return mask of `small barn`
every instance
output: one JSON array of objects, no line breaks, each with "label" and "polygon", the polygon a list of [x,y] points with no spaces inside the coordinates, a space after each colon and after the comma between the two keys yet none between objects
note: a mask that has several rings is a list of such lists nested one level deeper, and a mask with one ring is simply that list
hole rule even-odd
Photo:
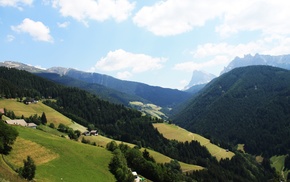
[{"label": "small barn", "polygon": [[23,119],[16,119],[14,120],[6,120],[5,122],[8,124],[12,125],[16,125],[25,126],[26,128],[27,124],[26,121]]},{"label": "small barn", "polygon": [[34,123],[27,123],[27,127],[36,129],[37,125]]},{"label": "small barn", "polygon": [[90,135],[97,136],[98,135],[98,131],[96,130],[91,130],[90,133]]}]

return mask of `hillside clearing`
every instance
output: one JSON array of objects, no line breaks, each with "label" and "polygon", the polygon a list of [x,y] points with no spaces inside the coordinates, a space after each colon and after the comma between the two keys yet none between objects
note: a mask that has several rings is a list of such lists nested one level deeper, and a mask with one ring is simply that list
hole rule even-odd
[{"label": "hillside clearing", "polygon": [[[106,137],[102,136],[98,135],[100,136],[84,136],[85,139],[90,141],[91,143],[95,142],[97,146],[99,146],[106,147],[107,143],[111,142],[113,140]],[[146,149],[150,154],[156,161],[158,163],[167,163],[171,161],[172,160],[171,158],[160,153],[149,149]],[[203,167],[196,165],[188,164],[181,162],[179,162],[181,166],[181,168],[183,172],[190,171],[205,169]],[[134,147],[135,145],[130,143],[119,141],[114,140],[118,144],[124,143],[131,147]],[[145,149],[146,148],[141,148],[141,151],[144,151]]]},{"label": "hillside clearing", "polygon": [[217,159],[218,160],[227,158],[231,159],[234,155],[234,153],[225,149],[221,148],[218,146],[211,143],[210,144],[210,140],[207,139],[198,134],[192,133],[186,130],[175,125],[168,124],[164,123],[156,123],[152,125],[165,137],[171,140],[174,140],[172,139],[182,142],[195,140],[199,142],[200,142],[201,145],[206,147],[208,149],[212,156],[216,157]]},{"label": "hillside clearing", "polygon": [[56,127],[61,123],[65,124],[66,125],[72,125],[73,123],[70,119],[63,115],[58,112],[50,107],[47,106],[41,102],[39,102],[35,104],[31,104],[27,105],[21,102],[17,102],[17,100],[15,99],[0,99],[0,108],[6,108],[6,109],[14,112],[16,116],[20,117],[23,115],[24,117],[28,117],[32,115],[36,114],[39,116],[41,116],[43,112],[45,113],[48,123],[53,123]]},{"label": "hillside clearing", "polygon": [[[112,153],[103,148],[85,144],[49,134],[42,131],[19,126],[15,126],[19,133],[19,136],[16,142],[13,146],[13,153],[7,156],[8,162],[18,166],[23,162],[27,155],[31,155],[33,159],[37,163],[37,167],[35,179],[37,181],[88,181],[115,181],[114,176],[109,172],[108,165],[112,157]],[[21,146],[21,142],[26,142],[28,146]],[[17,154],[21,154],[21,157],[16,157]],[[36,153],[40,150],[39,154]]]}]

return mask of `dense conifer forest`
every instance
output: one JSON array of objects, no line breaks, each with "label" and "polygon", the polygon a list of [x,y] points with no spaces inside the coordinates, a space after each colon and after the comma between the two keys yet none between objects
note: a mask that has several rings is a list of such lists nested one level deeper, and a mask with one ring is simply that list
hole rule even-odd
[{"label": "dense conifer forest", "polygon": [[250,66],[235,69],[223,75],[209,83],[186,107],[186,109],[181,112],[175,117],[174,122],[191,131],[199,133],[210,138],[215,143],[235,145],[240,143],[245,145],[245,151],[253,154],[262,155],[265,157],[270,157],[274,155],[287,154],[290,147],[290,96],[290,71],[278,68],[267,66]]}]

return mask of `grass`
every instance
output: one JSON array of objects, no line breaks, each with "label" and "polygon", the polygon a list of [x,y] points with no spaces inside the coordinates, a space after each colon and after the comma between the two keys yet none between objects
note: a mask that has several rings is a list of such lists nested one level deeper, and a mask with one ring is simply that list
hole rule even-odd
[{"label": "grass", "polygon": [[35,180],[38,181],[109,181],[115,181],[114,176],[109,172],[108,165],[111,159],[112,155],[110,152],[103,148],[90,145],[86,145],[79,142],[73,141],[37,130],[18,126],[14,126],[19,131],[19,136],[14,145],[11,154],[6,157],[9,163],[13,163],[16,167],[21,166],[22,161],[29,155],[30,155],[37,165]]},{"label": "grass", "polygon": [[36,114],[39,116],[41,116],[43,112],[44,112],[48,121],[48,123],[53,123],[56,127],[61,123],[62,123],[66,125],[70,125],[74,123],[68,118],[61,114],[55,110],[47,106],[41,102],[34,104],[25,105],[25,104],[21,102],[17,102],[16,99],[0,99],[0,108],[6,108],[6,109],[14,112],[16,116],[20,117],[23,115],[24,117],[28,117],[32,115]]},{"label": "grass", "polygon": [[166,115],[165,114],[161,112],[162,107],[157,106],[153,104],[143,104],[142,102],[136,101],[131,101],[133,102],[128,103],[132,106],[137,109],[146,114],[150,114],[149,115],[160,119],[166,117]]},{"label": "grass", "polygon": [[24,182],[27,181],[23,179],[14,171],[5,163],[2,157],[2,154],[0,157],[0,181],[3,182],[7,182],[11,181],[16,182]]},{"label": "grass", "polygon": [[[106,147],[107,143],[111,142],[113,140],[106,137],[102,136],[98,135],[100,136],[84,136],[85,139],[90,141],[91,143],[94,142],[99,146]],[[160,153],[149,149],[146,149],[150,154],[156,161],[158,163],[167,163],[171,161],[173,159]],[[181,162],[179,162],[181,166],[182,171],[186,172],[187,171],[191,171],[204,169],[203,167],[195,165],[188,164]],[[135,145],[130,143],[119,141],[114,140],[118,144],[122,143],[126,144],[131,147],[134,147]],[[146,148],[142,148],[141,151],[144,151],[145,149]]]},{"label": "grass", "polygon": [[234,153],[211,143],[210,144],[210,140],[197,134],[193,133],[190,132],[175,125],[168,124],[164,123],[155,123],[154,126],[159,132],[163,134],[163,136],[171,140],[175,139],[176,140],[182,142],[195,140],[199,142],[200,142],[201,145],[206,147],[211,154],[213,156],[217,158],[217,160],[228,158],[231,159],[234,155]]},{"label": "grass", "polygon": [[244,144],[238,144],[237,146],[237,150],[239,150],[243,152],[244,153],[245,153],[244,146]]}]

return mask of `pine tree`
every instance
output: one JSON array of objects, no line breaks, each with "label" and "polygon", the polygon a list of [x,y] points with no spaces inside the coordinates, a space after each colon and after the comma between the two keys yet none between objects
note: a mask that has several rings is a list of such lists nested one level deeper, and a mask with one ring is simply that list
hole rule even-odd
[{"label": "pine tree", "polygon": [[43,111],[41,118],[41,122],[44,126],[45,124],[46,126],[47,120],[45,113]]},{"label": "pine tree", "polygon": [[35,175],[36,165],[34,163],[33,159],[29,156],[27,156],[27,160],[22,161],[24,162],[24,164],[23,168],[20,168],[20,175],[24,178],[28,180],[32,180],[33,179]]}]

